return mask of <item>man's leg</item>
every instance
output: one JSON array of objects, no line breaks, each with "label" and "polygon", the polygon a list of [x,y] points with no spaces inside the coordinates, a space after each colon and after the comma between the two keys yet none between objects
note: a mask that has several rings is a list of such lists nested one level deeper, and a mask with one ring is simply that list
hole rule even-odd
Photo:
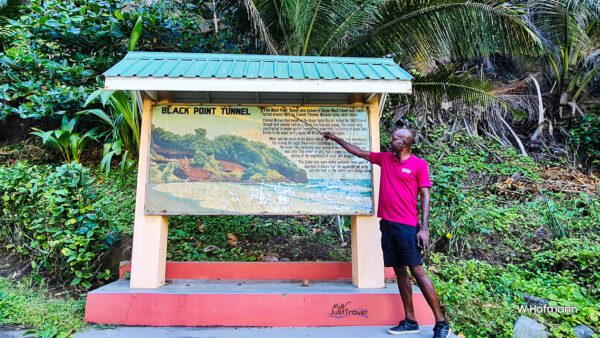
[{"label": "man's leg", "polygon": [[406,266],[402,265],[398,266],[393,267],[396,274],[397,278],[398,287],[402,301],[405,313],[405,318],[409,320],[416,321],[415,316],[413,304],[412,293],[412,287]]},{"label": "man's leg", "polygon": [[[445,320],[444,316],[442,312],[436,292],[432,283],[428,277],[425,273],[421,265],[410,266],[410,271],[416,280],[418,285],[426,300],[433,312],[436,322],[440,322]],[[400,278],[398,278],[399,289],[400,287]],[[400,291],[402,295],[402,288]],[[412,306],[412,299],[411,301],[411,308]]]}]

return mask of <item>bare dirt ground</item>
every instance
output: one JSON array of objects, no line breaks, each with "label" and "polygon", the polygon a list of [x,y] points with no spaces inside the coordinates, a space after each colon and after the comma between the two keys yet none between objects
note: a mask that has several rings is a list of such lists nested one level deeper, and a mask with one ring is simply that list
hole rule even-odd
[{"label": "bare dirt ground", "polygon": [[25,257],[21,255],[16,253],[10,252],[4,249],[0,249],[0,277],[4,277],[13,280],[18,280],[23,277],[27,275],[31,270],[31,266],[29,261]]}]

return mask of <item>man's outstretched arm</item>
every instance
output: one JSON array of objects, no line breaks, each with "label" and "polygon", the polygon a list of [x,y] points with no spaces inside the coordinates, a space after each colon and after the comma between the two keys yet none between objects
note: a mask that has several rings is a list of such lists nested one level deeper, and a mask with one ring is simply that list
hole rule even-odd
[{"label": "man's outstretched arm", "polygon": [[322,133],[324,138],[336,142],[348,152],[356,156],[364,159],[370,162],[370,152],[362,149],[347,142],[335,135],[329,132]]}]

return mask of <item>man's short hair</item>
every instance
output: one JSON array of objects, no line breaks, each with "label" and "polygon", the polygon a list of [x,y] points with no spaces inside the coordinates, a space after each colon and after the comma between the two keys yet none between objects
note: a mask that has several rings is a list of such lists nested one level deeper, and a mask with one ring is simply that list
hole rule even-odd
[{"label": "man's short hair", "polygon": [[412,136],[411,145],[415,143],[416,139],[415,138],[415,132],[411,128],[403,127],[397,127],[393,129],[390,135],[393,136],[394,133],[399,130],[408,130]]},{"label": "man's short hair", "polygon": [[393,135],[396,131],[401,130],[408,130],[414,138],[414,132],[411,128],[400,126],[398,126],[394,128],[391,133]]}]

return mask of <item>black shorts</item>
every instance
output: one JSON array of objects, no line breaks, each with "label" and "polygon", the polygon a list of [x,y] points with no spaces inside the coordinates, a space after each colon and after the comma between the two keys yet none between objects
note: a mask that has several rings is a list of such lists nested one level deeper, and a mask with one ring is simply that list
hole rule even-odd
[{"label": "black shorts", "polygon": [[417,227],[381,219],[380,222],[380,229],[382,234],[381,241],[384,259],[384,264],[386,267],[401,266],[413,266],[422,265],[422,258],[420,250],[417,244],[417,238],[416,236],[418,231]]}]

